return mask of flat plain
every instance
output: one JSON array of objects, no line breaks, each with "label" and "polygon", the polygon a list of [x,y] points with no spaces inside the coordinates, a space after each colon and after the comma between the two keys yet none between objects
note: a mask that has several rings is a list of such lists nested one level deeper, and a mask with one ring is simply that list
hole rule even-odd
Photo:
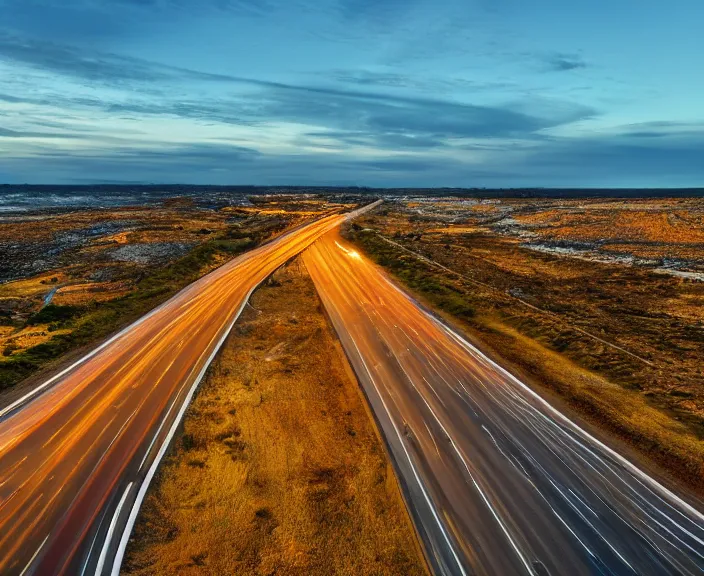
[{"label": "flat plain", "polygon": [[462,328],[479,346],[551,399],[636,449],[645,462],[655,463],[700,493],[704,476],[704,312],[704,205],[697,199],[466,200],[446,198],[411,198],[396,202],[351,224],[345,235],[399,279],[424,302]]},{"label": "flat plain", "polygon": [[3,216],[0,220],[0,394],[12,394],[15,385],[33,375],[53,369],[57,364],[140,317],[198,278],[232,258],[300,224],[344,207],[320,196],[314,199],[278,195],[244,198],[236,205],[219,207],[199,206],[191,198],[171,198],[159,203],[102,209],[60,210],[47,209]]}]

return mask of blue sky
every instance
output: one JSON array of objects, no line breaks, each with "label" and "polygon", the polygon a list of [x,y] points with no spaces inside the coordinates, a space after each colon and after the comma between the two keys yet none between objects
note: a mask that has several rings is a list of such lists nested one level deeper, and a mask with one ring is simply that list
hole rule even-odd
[{"label": "blue sky", "polygon": [[0,182],[59,183],[121,182],[407,186],[704,186],[704,1],[695,0],[209,0],[0,0]]}]

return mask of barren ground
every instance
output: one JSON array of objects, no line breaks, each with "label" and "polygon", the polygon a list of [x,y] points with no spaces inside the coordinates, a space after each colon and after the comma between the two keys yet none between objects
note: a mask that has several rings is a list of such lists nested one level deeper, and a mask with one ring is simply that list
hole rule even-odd
[{"label": "barren ground", "polygon": [[181,438],[150,489],[128,547],[122,574],[137,576],[177,574],[346,575],[421,575],[427,572],[394,475],[358,387],[323,313],[313,285],[299,260],[278,272],[254,294],[251,307],[239,320],[188,411]]},{"label": "barren ground", "polygon": [[319,197],[305,199],[271,196],[255,198],[252,204],[214,209],[197,208],[189,199],[175,198],[158,205],[75,211],[44,211],[31,214],[4,215],[0,220],[0,393],[16,394],[18,390],[11,390],[16,384],[41,370],[49,370],[65,355],[91,345],[152,309],[180,289],[231,258],[301,223],[343,207]]},{"label": "barren ground", "polygon": [[704,469],[704,284],[695,278],[704,267],[704,205],[701,200],[519,200],[483,202],[450,200],[398,202],[356,221],[346,234],[382,265],[386,267],[423,300],[463,326],[476,342],[544,393],[555,396],[598,427],[620,437],[644,455],[702,494]]}]

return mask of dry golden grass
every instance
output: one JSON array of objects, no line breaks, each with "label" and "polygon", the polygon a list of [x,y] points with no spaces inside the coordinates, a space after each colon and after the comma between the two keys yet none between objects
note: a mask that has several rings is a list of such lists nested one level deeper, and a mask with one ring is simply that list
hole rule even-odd
[{"label": "dry golden grass", "polygon": [[11,327],[1,327],[4,329],[0,334],[0,352],[6,351],[5,357],[17,354],[33,346],[47,342],[54,336],[71,333],[71,329],[63,329],[51,331],[48,324],[40,324],[42,325],[29,326],[18,329]]},{"label": "dry golden grass", "polygon": [[131,575],[249,574],[258,575],[420,575],[426,572],[394,475],[357,386],[323,314],[312,284],[298,261],[274,275],[272,283],[254,293],[252,309],[240,319],[187,414],[182,437],[148,495],[129,546],[123,573]]},{"label": "dry golden grass", "polygon": [[100,243],[109,243],[117,245],[129,244],[130,240],[130,232],[120,232],[118,233],[104,236],[99,239]]},{"label": "dry golden grass", "polygon": [[[599,428],[615,434],[647,458],[704,495],[704,391],[702,365],[704,354],[704,283],[658,274],[641,267],[592,262],[533,251],[520,246],[521,240],[489,229],[468,234],[434,234],[444,215],[418,217],[400,207],[360,218],[350,229],[348,236],[429,302],[436,302],[439,289],[451,294],[445,311],[458,321],[477,344],[545,394],[557,398]],[[671,224],[662,207],[676,205],[694,223],[704,211],[701,201],[650,201],[601,203],[597,211],[589,201],[565,202],[565,207],[556,208],[556,201],[513,201],[513,209],[531,213],[533,221],[561,222],[568,210],[580,210],[576,236],[602,226],[607,219],[626,226],[625,238],[635,230],[668,240],[649,246],[659,253],[683,254],[681,246],[670,242],[674,235],[662,232]],[[383,236],[446,268],[436,268],[383,240]],[[686,230],[690,239],[704,232],[704,222]],[[653,218],[640,225],[638,219],[646,213]],[[701,262],[702,249],[688,243],[698,254]],[[634,242],[621,242],[624,247],[635,248]],[[371,228],[379,233],[362,232]]]},{"label": "dry golden grass", "polygon": [[53,288],[67,280],[66,274],[60,271],[56,271],[35,276],[31,278],[7,282],[0,285],[0,300],[4,298],[32,298],[37,296],[46,294]]},{"label": "dry golden grass", "polygon": [[579,206],[567,201],[559,208],[549,207],[514,216],[517,221],[532,226],[533,232],[547,239],[586,241],[604,240],[629,241],[628,245],[642,243],[654,253],[654,248],[647,245],[654,243],[681,245],[699,245],[699,252],[701,256],[701,245],[704,241],[704,214],[701,203],[694,200],[642,201],[620,201],[607,204],[584,202]]},{"label": "dry golden grass", "polygon": [[650,404],[647,397],[618,385],[592,371],[587,370],[535,339],[526,336],[503,323],[486,319],[485,326],[495,332],[492,341],[492,349],[514,359],[520,359],[518,369],[532,377],[533,381],[539,380],[541,385],[559,393],[562,398],[579,409],[584,416],[595,418],[610,431],[617,433],[637,448],[657,461],[659,456],[665,456],[676,472],[691,476],[690,484],[695,490],[702,491],[701,480],[704,476],[704,442],[696,437],[686,425]]},{"label": "dry golden grass", "polygon": [[115,299],[128,294],[130,290],[130,283],[126,282],[110,282],[94,283],[90,282],[88,283],[64,286],[59,288],[52,299],[52,304],[78,306],[85,305],[95,302],[103,302]]},{"label": "dry golden grass", "polygon": [[472,206],[472,211],[478,213],[492,214],[498,211],[496,204],[490,203],[479,203]]}]

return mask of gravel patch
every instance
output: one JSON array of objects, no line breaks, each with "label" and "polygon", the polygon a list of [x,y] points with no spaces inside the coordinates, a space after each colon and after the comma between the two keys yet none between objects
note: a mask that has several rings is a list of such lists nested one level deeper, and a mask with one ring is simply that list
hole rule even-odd
[{"label": "gravel patch", "polygon": [[112,260],[124,262],[130,262],[144,265],[155,264],[163,264],[184,255],[195,245],[191,243],[175,243],[140,243],[121,246],[109,252],[109,256]]}]

